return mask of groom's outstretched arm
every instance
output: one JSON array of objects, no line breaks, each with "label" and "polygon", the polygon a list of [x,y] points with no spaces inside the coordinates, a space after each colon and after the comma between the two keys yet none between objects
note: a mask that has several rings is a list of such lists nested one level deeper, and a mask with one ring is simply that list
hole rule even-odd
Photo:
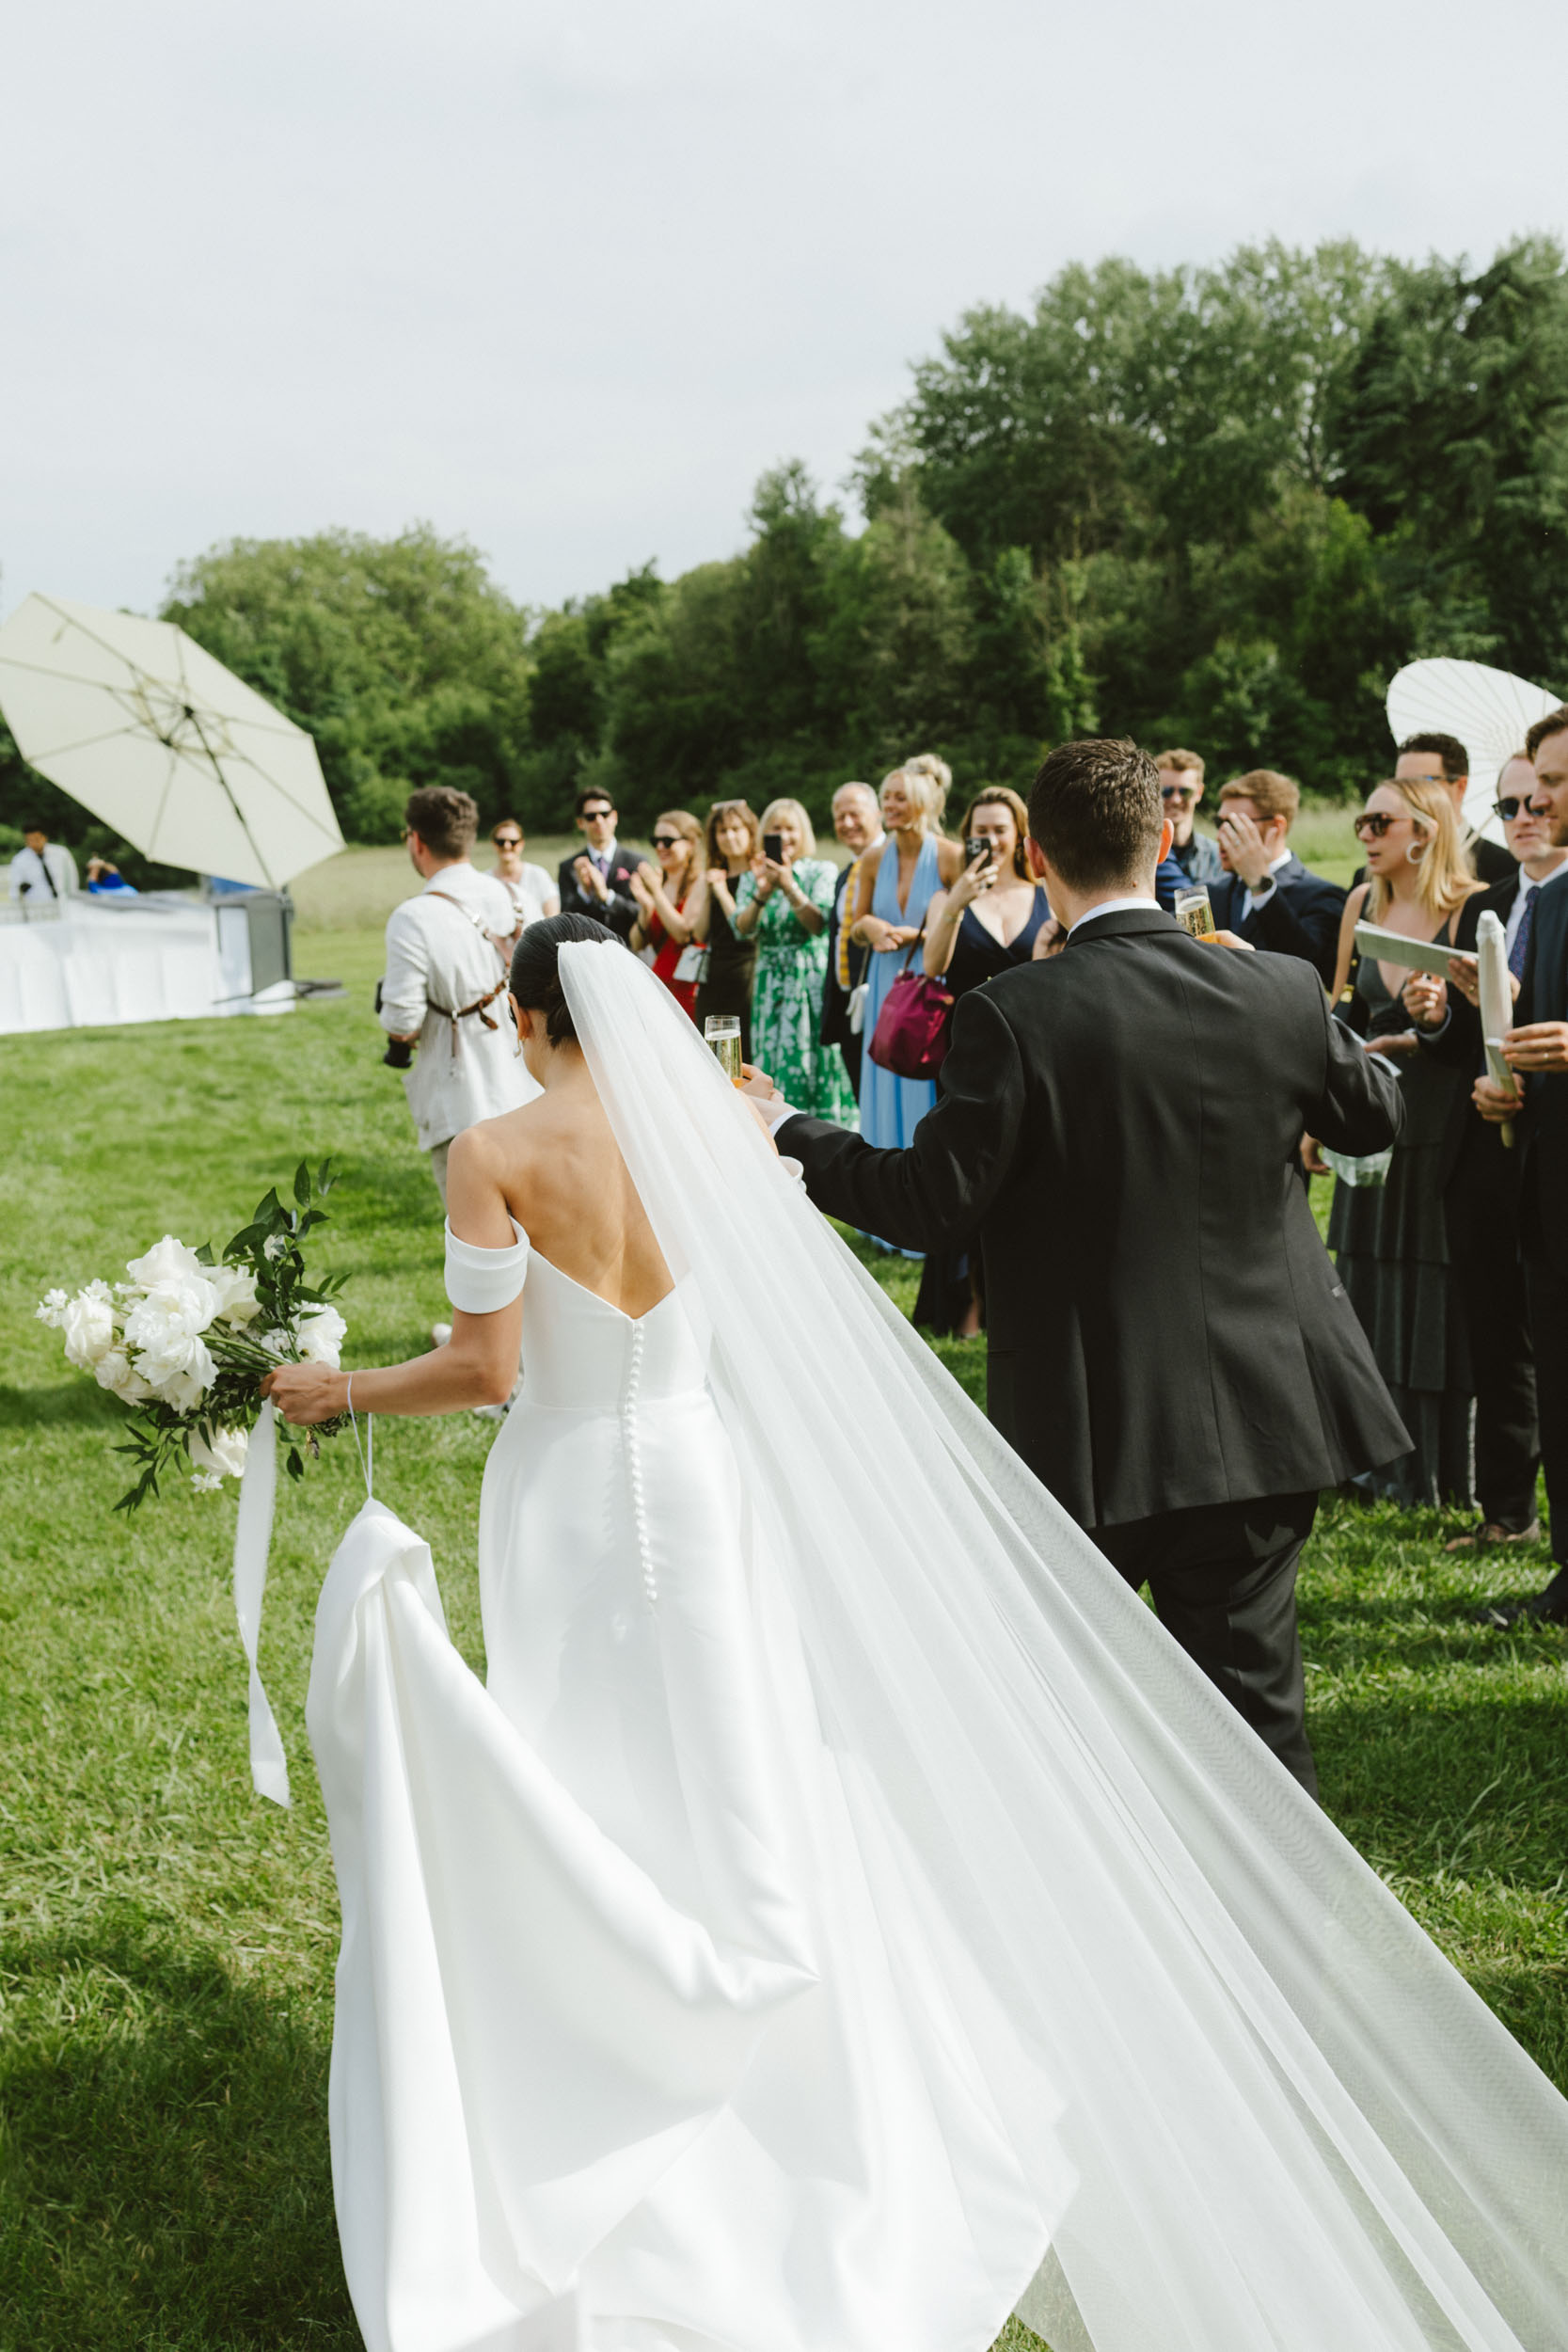
[{"label": "groom's outstretched arm", "polygon": [[801,1162],[808,1195],[826,1213],[904,1248],[931,1250],[960,1244],[973,1234],[1007,1173],[1022,1118],[1024,1090],[1022,1064],[1013,1031],[982,990],[961,997],[955,1010],[950,1049],[943,1067],[942,1093],[905,1150],[878,1150],[849,1130],[800,1114],[781,1122],[774,1135],[780,1152]]}]

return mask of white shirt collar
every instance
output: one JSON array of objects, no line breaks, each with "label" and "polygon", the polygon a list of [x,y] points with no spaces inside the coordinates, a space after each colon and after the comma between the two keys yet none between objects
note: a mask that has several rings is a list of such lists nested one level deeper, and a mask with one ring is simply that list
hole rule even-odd
[{"label": "white shirt collar", "polygon": [[462,859],[442,866],[425,880],[422,888],[425,893],[450,887],[453,880],[467,875],[477,875],[477,870],[468,859]]},{"label": "white shirt collar", "polygon": [[1085,925],[1103,915],[1121,911],[1159,912],[1158,903],[1153,896],[1131,895],[1103,901],[1081,915],[1069,930],[1069,938]]},{"label": "white shirt collar", "polygon": [[1272,873],[1280,870],[1291,858],[1293,854],[1287,846],[1270,863],[1268,870]]}]

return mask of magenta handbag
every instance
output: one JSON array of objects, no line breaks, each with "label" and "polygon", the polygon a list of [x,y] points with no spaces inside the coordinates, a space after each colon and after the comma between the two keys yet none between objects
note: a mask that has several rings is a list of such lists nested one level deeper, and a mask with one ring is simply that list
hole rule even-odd
[{"label": "magenta handbag", "polygon": [[906,955],[905,967],[895,979],[882,1005],[868,1049],[872,1060],[901,1078],[932,1080],[940,1070],[947,1052],[949,1021],[955,999],[944,980],[911,972],[908,967],[924,936],[924,925]]}]

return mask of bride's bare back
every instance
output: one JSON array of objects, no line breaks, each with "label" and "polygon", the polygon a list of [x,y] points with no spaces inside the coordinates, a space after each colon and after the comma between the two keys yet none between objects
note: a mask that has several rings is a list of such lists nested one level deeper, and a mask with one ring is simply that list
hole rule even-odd
[{"label": "bride's bare back", "polygon": [[533,1248],[563,1274],[635,1319],[644,1314],[671,1290],[672,1279],[582,1057],[568,1051],[544,1094],[526,1106],[470,1129],[455,1142],[449,1164],[449,1216],[454,1234],[483,1247],[503,1247],[513,1241],[510,1218],[524,1229]]}]

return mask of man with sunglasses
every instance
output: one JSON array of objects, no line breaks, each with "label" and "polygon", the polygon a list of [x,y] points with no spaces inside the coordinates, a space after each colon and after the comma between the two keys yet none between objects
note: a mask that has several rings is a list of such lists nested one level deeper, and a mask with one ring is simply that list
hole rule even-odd
[{"label": "man with sunglasses", "polygon": [[[1535,1371],[1520,1240],[1520,1152],[1503,1146],[1500,1128],[1484,1120],[1468,1095],[1457,1095],[1445,1135],[1439,1170],[1450,1262],[1460,1289],[1469,1342],[1476,1398],[1475,1470],[1481,1524],[1445,1546],[1451,1552],[1532,1542],[1538,1535],[1534,1497],[1540,1460]],[[1531,805],[1536,780],[1530,758],[1522,753],[1507,762],[1498,778],[1497,807],[1513,868],[1511,878],[1466,900],[1457,918],[1454,945],[1473,951],[1482,912],[1491,911],[1502,920],[1510,965],[1516,981],[1523,974],[1540,890],[1568,868],[1568,847],[1554,846],[1546,812]],[[1454,959],[1448,980],[1415,973],[1403,991],[1405,1008],[1429,1051],[1471,1074],[1485,1068],[1476,969]]]},{"label": "man with sunglasses", "polygon": [[618,815],[610,796],[601,788],[588,788],[578,796],[576,822],[585,840],[585,850],[561,861],[558,878],[561,913],[590,916],[627,940],[641,913],[629,886],[632,874],[648,862],[639,853],[624,850],[616,837]]},{"label": "man with sunglasses", "polygon": [[[1555,1574],[1543,1591],[1525,1599],[1494,1603],[1482,1613],[1485,1621],[1504,1628],[1521,1617],[1568,1624],[1568,867],[1560,867],[1535,893],[1513,1027],[1503,1041],[1503,1053],[1524,1091],[1522,1106],[1488,1077],[1477,1081],[1474,1101],[1488,1122],[1516,1121],[1521,1248],[1535,1358],[1537,1399]],[[1530,808],[1544,821],[1553,849],[1568,849],[1568,706],[1537,722],[1526,739],[1535,778]]]},{"label": "man with sunglasses", "polygon": [[[1393,776],[1396,782],[1418,781],[1442,786],[1453,800],[1463,834],[1468,831],[1464,813],[1469,782],[1468,750],[1456,739],[1443,732],[1422,732],[1409,737],[1399,746]],[[1471,860],[1478,878],[1488,886],[1513,879],[1513,859],[1504,847],[1480,835],[1470,845]]]},{"label": "man with sunglasses", "polygon": [[1200,756],[1187,749],[1171,748],[1155,755],[1164,812],[1172,825],[1172,841],[1169,856],[1181,869],[1189,884],[1212,884],[1222,877],[1224,869],[1216,841],[1196,828],[1196,810],[1204,796],[1205,764]]}]

